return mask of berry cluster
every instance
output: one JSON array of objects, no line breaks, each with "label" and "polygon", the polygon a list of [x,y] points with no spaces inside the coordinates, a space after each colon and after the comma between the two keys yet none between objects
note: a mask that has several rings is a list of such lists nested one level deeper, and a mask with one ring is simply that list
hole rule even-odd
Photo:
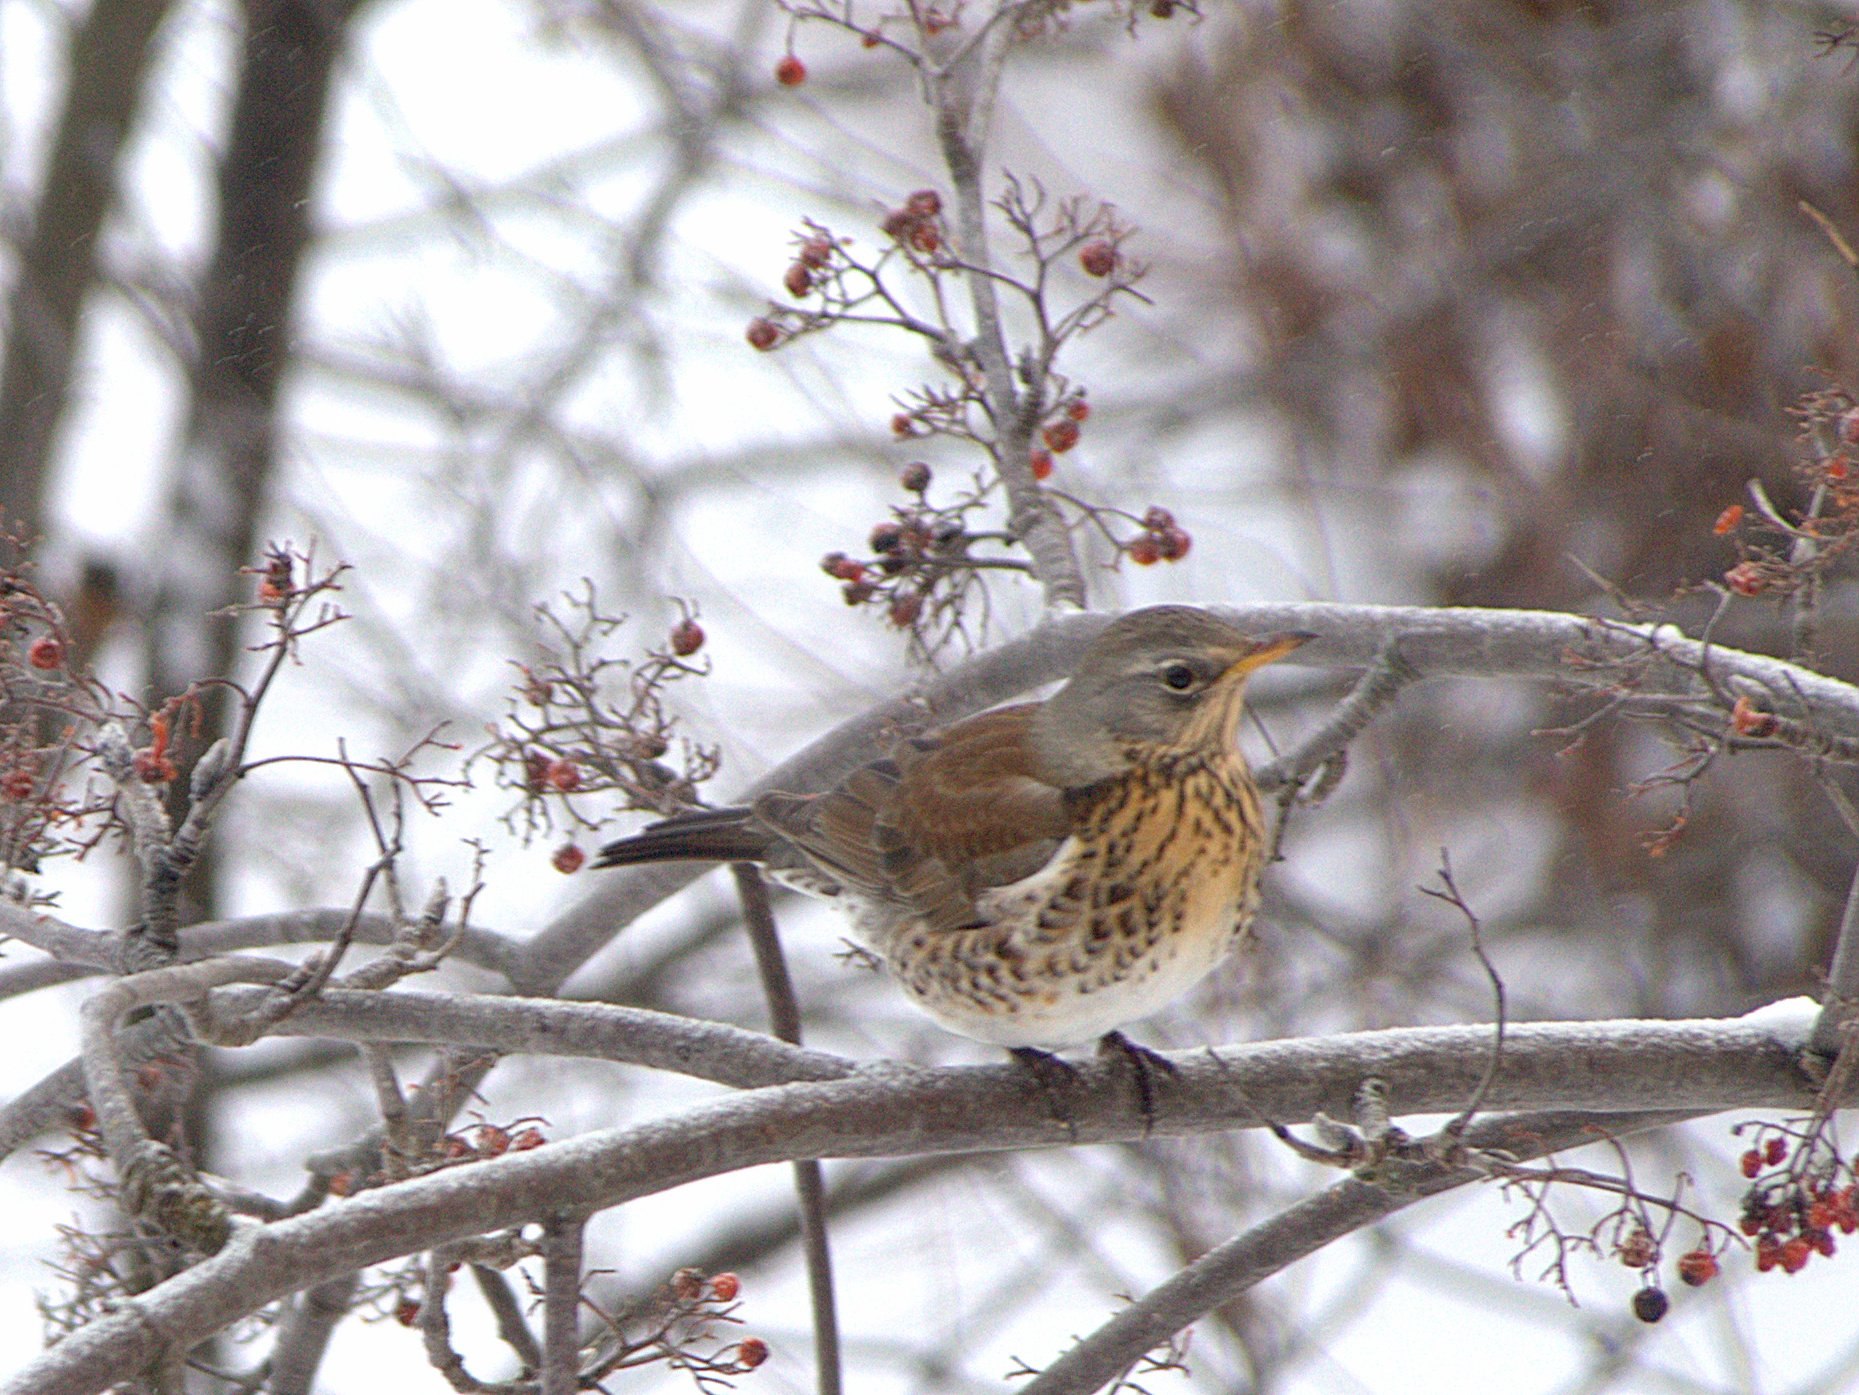
[{"label": "berry cluster", "polygon": [[[696,787],[717,769],[717,751],[676,737],[676,724],[663,701],[666,685],[708,673],[708,663],[698,658],[708,639],[692,608],[680,601],[682,615],[639,662],[606,656],[599,651],[624,619],[602,613],[591,588],[565,598],[565,615],[546,605],[537,607],[538,618],[559,652],[546,663],[517,666],[518,678],[507,715],[475,758],[492,761],[501,784],[518,792],[522,800],[505,821],[528,837],[551,828],[559,818],[573,828],[595,828],[602,817],[582,812],[578,798],[593,794],[618,794],[623,807],[668,814],[694,803]],[[586,854],[572,841],[557,847],[550,860],[558,871],[571,874],[585,864]],[[679,769],[664,762],[675,742],[683,749]]]},{"label": "berry cluster", "polygon": [[1795,406],[1804,453],[1796,472],[1809,500],[1803,508],[1785,517],[1757,487],[1752,487],[1757,509],[1752,516],[1742,503],[1731,503],[1716,517],[1711,530],[1719,536],[1735,535],[1739,560],[1723,574],[1723,585],[1740,597],[1793,596],[1818,585],[1831,566],[1859,539],[1859,479],[1854,476],[1854,462],[1859,456],[1859,405],[1843,388],[1809,393]]},{"label": "berry cluster", "polygon": [[1779,1268],[1788,1275],[1799,1272],[1815,1254],[1830,1258],[1836,1253],[1836,1233],[1850,1235],[1859,1229],[1859,1188],[1850,1165],[1835,1158],[1831,1164],[1817,1163],[1804,1171],[1801,1157],[1818,1152],[1804,1141],[1793,1157],[1787,1135],[1767,1130],[1739,1159],[1740,1172],[1753,1183],[1744,1194],[1740,1230],[1755,1241],[1755,1264],[1760,1273]]},{"label": "berry cluster", "polygon": [[934,475],[928,463],[915,460],[902,468],[898,481],[914,501],[894,508],[893,517],[874,526],[868,538],[869,555],[856,558],[840,550],[828,554],[820,561],[823,572],[840,582],[847,606],[883,605],[893,626],[919,633],[929,608],[941,609],[954,603],[980,567],[1024,567],[1012,559],[972,557],[969,548],[979,539],[1005,540],[1003,535],[971,531],[966,516],[982,502],[972,493],[946,506],[934,506],[927,497]]},{"label": "berry cluster", "polygon": [[1160,506],[1150,506],[1140,520],[1142,532],[1122,545],[1122,551],[1137,565],[1148,566],[1160,561],[1175,562],[1188,555],[1192,541],[1191,535],[1181,528],[1170,511]]}]

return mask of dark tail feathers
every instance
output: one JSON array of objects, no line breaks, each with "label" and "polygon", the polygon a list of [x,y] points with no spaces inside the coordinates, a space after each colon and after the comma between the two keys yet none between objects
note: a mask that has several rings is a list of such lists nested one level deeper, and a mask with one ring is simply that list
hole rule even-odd
[{"label": "dark tail feathers", "polygon": [[634,835],[614,841],[603,847],[593,866],[601,868],[662,861],[701,860],[724,862],[762,860],[768,851],[770,836],[752,823],[752,811],[746,807],[694,811],[655,823]]}]

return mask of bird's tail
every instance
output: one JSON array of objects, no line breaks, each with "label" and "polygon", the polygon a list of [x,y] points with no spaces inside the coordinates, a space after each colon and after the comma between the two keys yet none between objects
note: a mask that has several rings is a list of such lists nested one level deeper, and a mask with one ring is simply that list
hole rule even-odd
[{"label": "bird's tail", "polygon": [[762,860],[768,852],[770,835],[753,825],[749,807],[691,811],[650,825],[638,833],[603,846],[593,866],[601,868],[662,861],[701,860],[725,862]]}]

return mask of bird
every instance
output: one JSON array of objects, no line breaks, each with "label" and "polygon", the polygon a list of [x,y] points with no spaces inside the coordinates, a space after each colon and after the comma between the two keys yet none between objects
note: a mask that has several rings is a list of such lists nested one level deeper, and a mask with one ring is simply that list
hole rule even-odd
[{"label": "bird", "polygon": [[691,859],[760,863],[774,879],[843,908],[857,940],[878,957],[915,1005],[951,1033],[1002,1047],[1037,1068],[1094,1039],[1127,1052],[1136,1066],[1145,1117],[1154,1113],[1145,1064],[1173,1068],[1120,1031],[1185,994],[1246,938],[1255,913],[1267,843],[1259,792],[1237,739],[1246,681],[1257,670],[1317,637],[1301,630],[1254,636],[1202,608],[1164,604],[1121,614],[1088,646],[1071,677],[1048,699],[995,708],[895,742],[888,752],[819,793],[766,792],[749,805],[681,813],[603,847],[596,867]]}]

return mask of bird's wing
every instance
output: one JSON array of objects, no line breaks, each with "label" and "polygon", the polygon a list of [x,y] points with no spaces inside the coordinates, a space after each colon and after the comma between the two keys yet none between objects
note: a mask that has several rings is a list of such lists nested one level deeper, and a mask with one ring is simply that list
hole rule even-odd
[{"label": "bird's wing", "polygon": [[977,923],[976,898],[983,890],[1017,881],[1044,866],[1071,829],[1062,789],[1041,778],[1027,732],[1037,704],[988,711],[932,734],[903,741],[888,759],[861,768],[831,791],[806,799],[774,798],[758,802],[755,811],[823,869],[863,896],[905,904],[933,928],[956,928]]}]

